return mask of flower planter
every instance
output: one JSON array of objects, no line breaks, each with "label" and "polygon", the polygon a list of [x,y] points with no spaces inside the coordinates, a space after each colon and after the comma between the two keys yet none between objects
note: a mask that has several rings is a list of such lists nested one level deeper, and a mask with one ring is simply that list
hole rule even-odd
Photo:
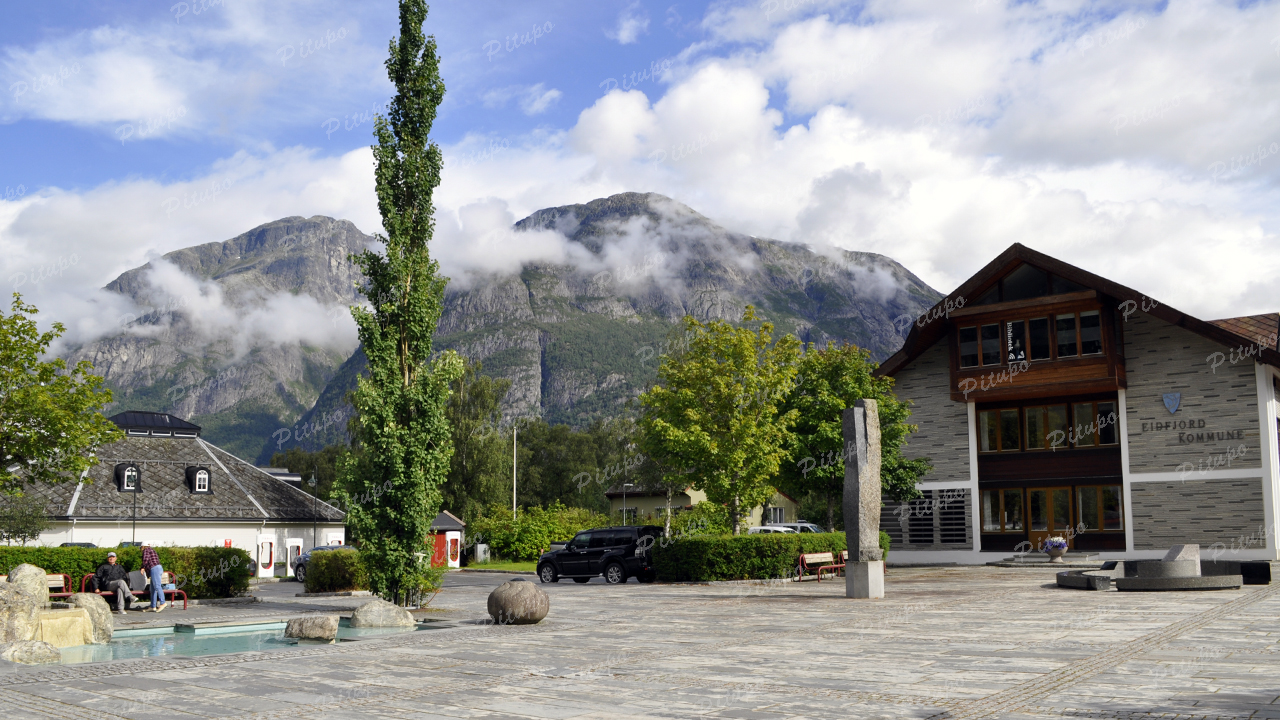
[{"label": "flower planter", "polygon": [[1064,563],[1063,557],[1067,551],[1066,547],[1060,549],[1047,549],[1045,552],[1050,558],[1049,562],[1054,563]]}]

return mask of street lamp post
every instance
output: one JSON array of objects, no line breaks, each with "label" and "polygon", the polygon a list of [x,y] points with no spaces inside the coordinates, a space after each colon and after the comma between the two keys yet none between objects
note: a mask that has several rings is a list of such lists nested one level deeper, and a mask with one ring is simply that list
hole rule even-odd
[{"label": "street lamp post", "polygon": [[308,481],[308,485],[312,488],[313,500],[313,547],[317,547],[318,526],[317,503],[318,498],[316,490],[317,482],[314,471]]}]

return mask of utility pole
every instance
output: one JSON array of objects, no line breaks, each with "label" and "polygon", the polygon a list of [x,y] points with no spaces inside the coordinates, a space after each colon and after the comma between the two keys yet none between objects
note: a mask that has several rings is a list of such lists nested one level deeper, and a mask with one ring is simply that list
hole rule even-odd
[{"label": "utility pole", "polygon": [[313,500],[313,548],[318,546],[317,540],[318,536],[317,494],[316,488],[317,482],[314,471],[308,481],[308,485],[312,488]]},{"label": "utility pole", "polygon": [[514,423],[511,426],[511,519],[516,520],[516,434],[521,431]]},{"label": "utility pole", "polygon": [[140,481],[135,476],[133,493],[132,526],[132,545],[136,546],[137,543],[136,538],[137,500],[137,496],[140,491]]}]

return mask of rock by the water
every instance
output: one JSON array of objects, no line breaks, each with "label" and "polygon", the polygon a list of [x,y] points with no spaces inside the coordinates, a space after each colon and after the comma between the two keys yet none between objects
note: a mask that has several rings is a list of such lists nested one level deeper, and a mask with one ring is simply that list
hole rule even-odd
[{"label": "rock by the water", "polygon": [[331,641],[336,639],[340,618],[336,615],[324,615],[294,618],[289,620],[285,632],[285,637],[312,640],[320,640]]},{"label": "rock by the water", "polygon": [[54,646],[46,642],[40,641],[19,641],[0,645],[0,659],[15,663],[28,664],[34,664],[57,663],[61,661],[60,651]]},{"label": "rock by the water", "polygon": [[49,609],[49,592],[45,570],[36,566],[24,563],[17,566],[11,570],[8,576],[8,582],[22,590],[36,599],[41,609]]},{"label": "rock by the water", "polygon": [[412,616],[408,611],[382,599],[375,599],[361,606],[354,611],[350,623],[350,627],[412,627],[416,624]]},{"label": "rock by the water", "polygon": [[0,583],[0,644],[34,640],[40,628],[40,608],[38,599],[23,591],[17,586],[11,583]]},{"label": "rock by the water", "polygon": [[93,644],[105,644],[110,642],[113,636],[114,624],[111,608],[103,597],[94,593],[75,593],[66,599],[68,604],[73,607],[78,607],[87,611],[90,617],[92,628]]},{"label": "rock by the water", "polygon": [[530,582],[525,581],[521,578],[506,582],[490,593],[487,604],[488,612],[497,624],[536,624],[546,617],[549,611],[549,598],[545,591]]}]

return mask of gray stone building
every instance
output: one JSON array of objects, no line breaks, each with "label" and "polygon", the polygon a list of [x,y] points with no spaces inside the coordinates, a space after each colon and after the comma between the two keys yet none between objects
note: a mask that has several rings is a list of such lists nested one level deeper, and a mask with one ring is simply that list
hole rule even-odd
[{"label": "gray stone building", "polygon": [[919,485],[925,496],[905,506],[887,504],[881,520],[898,562],[984,562],[1037,548],[1047,536],[1064,536],[1072,549],[1114,558],[1159,557],[1174,543],[1199,543],[1207,556],[1222,559],[1280,559],[1276,544],[1280,415],[1280,313],[1203,321],[1138,292],[1016,243],[917,320],[900,351],[886,360],[877,373],[894,377],[898,397],[914,402],[911,422],[919,426],[906,449],[907,457],[928,457],[934,467]]}]

